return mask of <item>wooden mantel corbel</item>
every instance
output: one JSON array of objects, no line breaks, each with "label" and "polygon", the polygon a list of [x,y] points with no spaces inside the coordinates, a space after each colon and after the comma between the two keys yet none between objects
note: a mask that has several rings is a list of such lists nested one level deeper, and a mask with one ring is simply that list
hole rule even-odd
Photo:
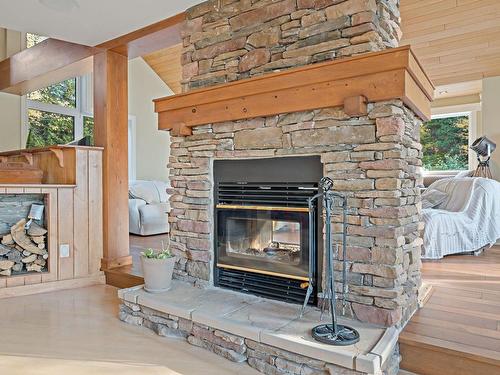
[{"label": "wooden mantel corbel", "polygon": [[194,90],[190,92],[154,100],[160,130],[171,130],[173,135],[190,135],[192,127],[200,125],[294,112],[337,106],[347,106],[351,116],[361,116],[366,114],[366,103],[395,99],[400,99],[424,120],[430,119],[430,103],[433,98],[434,86],[421,67],[409,46],[405,46],[378,52],[369,53],[354,57],[314,64],[215,86]]}]

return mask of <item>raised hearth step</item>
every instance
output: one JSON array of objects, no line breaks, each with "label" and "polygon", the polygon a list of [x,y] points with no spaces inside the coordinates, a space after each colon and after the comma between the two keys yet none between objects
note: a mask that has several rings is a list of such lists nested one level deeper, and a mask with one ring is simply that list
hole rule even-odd
[{"label": "raised hearth step", "polygon": [[[364,373],[380,374],[383,365],[393,353],[398,337],[397,328],[383,328],[347,319],[341,319],[339,323],[348,325],[358,330],[361,336],[360,342],[351,346],[342,347],[326,345],[315,341],[310,334],[312,328],[320,323],[320,313],[317,308],[309,307],[304,317],[299,318],[300,306],[217,288],[198,289],[185,282],[174,280],[172,289],[165,293],[153,294],[145,292],[141,286],[119,290],[117,295],[123,300],[144,307],[192,321],[192,322],[260,343]],[[322,322],[326,322],[326,314]]]}]

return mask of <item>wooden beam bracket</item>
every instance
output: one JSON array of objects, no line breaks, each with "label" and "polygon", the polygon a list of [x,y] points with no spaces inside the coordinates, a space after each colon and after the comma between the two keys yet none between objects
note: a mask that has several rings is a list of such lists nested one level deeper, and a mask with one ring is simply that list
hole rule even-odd
[{"label": "wooden beam bracket", "polygon": [[64,168],[64,153],[62,149],[58,148],[50,148],[50,150],[56,157],[58,161],[59,167]]},{"label": "wooden beam bracket", "polygon": [[24,152],[20,154],[25,158],[27,163],[31,166],[33,166],[34,161],[33,160],[33,154],[31,153]]},{"label": "wooden beam bracket", "polygon": [[367,115],[367,98],[362,95],[355,96],[344,98],[344,112],[348,115],[354,117],[358,117]]}]

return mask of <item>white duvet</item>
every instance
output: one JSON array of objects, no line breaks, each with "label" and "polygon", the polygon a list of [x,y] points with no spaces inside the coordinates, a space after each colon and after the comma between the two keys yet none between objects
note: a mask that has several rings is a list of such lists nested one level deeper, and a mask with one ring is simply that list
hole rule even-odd
[{"label": "white duvet", "polygon": [[428,188],[440,190],[448,194],[448,198],[437,208],[423,209],[423,218],[425,222],[424,237],[424,259],[440,259],[444,256],[452,254],[474,251],[486,246],[492,246],[500,237],[500,183],[493,180],[481,178],[450,178],[436,181]]}]

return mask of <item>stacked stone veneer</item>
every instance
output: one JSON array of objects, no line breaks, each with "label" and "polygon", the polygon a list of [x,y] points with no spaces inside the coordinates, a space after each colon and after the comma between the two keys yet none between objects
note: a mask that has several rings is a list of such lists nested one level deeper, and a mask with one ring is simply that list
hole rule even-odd
[{"label": "stacked stone veneer", "polygon": [[183,75],[183,91],[213,84],[232,81],[273,71],[380,50],[385,48],[398,46],[401,33],[399,23],[399,0],[225,0],[215,0],[202,3],[187,11],[187,20],[183,35],[184,50],[182,55]]},{"label": "stacked stone veneer", "polygon": [[[190,320],[168,314],[126,301],[122,301],[119,316],[121,320],[127,323],[148,328],[160,336],[176,338],[184,338],[192,345],[203,348],[234,362],[247,362],[248,365],[265,374],[272,375],[354,375],[366,374],[330,363],[297,354],[265,344],[196,323]],[[394,375],[398,373],[399,359],[397,346],[392,356],[384,363],[383,370],[384,375]]]},{"label": "stacked stone veneer", "polygon": [[[171,224],[172,247],[179,259],[176,271],[177,277],[202,285],[212,282],[214,249],[213,192],[212,164],[214,159],[282,157],[296,155],[321,155],[324,173],[335,181],[334,189],[347,195],[350,209],[348,217],[349,313],[358,319],[384,325],[396,325],[407,320],[417,307],[417,290],[420,284],[420,211],[419,196],[421,147],[419,141],[420,120],[399,99],[389,102],[369,103],[367,116],[351,117],[341,107],[278,115],[195,127],[191,136],[171,138],[170,176],[172,188],[170,220]],[[399,30],[397,0],[336,0],[230,1],[220,0],[220,11],[215,10],[218,1],[203,3],[189,10],[184,32],[184,90],[216,83],[243,78],[278,68],[302,65],[321,60],[377,50],[397,44]],[[254,58],[258,54],[266,55],[264,59]]]}]

